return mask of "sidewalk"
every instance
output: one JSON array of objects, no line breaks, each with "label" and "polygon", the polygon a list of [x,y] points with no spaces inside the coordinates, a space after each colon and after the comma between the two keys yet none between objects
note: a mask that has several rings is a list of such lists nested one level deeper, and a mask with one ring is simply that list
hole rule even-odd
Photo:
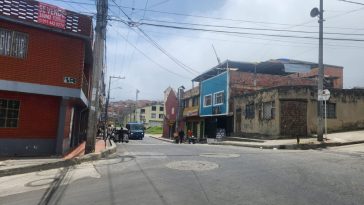
[{"label": "sidewalk", "polygon": [[170,139],[164,138],[163,138],[161,134],[147,134],[147,136],[152,137],[152,138],[168,142],[172,143],[175,141]]},{"label": "sidewalk", "polygon": [[300,139],[300,144],[297,144],[296,139],[289,139],[267,140],[261,140],[245,138],[235,137],[229,137],[225,140],[221,142],[214,142],[208,143],[214,145],[227,145],[249,147],[265,149],[310,149],[323,148],[327,147],[348,145],[355,144],[364,143],[364,131],[352,131],[350,132],[344,132],[338,133],[328,134],[327,139],[324,140],[324,142],[318,142],[316,138],[306,138]]},{"label": "sidewalk", "polygon": [[107,140],[107,145],[105,148],[105,142],[101,139],[97,139],[95,147],[95,153],[85,155],[85,141],[76,148],[62,157],[25,157],[17,157],[0,159],[0,177],[5,176],[26,173],[43,170],[52,169],[69,166],[82,163],[83,162],[96,160],[109,155],[116,152],[116,146],[113,141],[111,145]]}]

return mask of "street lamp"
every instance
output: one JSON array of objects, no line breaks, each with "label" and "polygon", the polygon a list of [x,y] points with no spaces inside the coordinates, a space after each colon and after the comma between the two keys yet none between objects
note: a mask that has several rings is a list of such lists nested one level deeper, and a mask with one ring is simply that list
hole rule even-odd
[{"label": "street lamp", "polygon": [[176,131],[178,131],[178,127],[179,127],[178,125],[180,116],[181,100],[181,94],[180,90],[184,90],[186,88],[183,85],[179,87],[177,91],[177,96],[178,102],[177,111],[176,115],[177,113],[176,122]]},{"label": "street lamp", "polygon": [[319,61],[318,82],[318,110],[317,129],[317,140],[319,141],[323,141],[323,103],[322,99],[323,87],[324,65],[323,67],[323,20],[323,0],[320,0],[320,9],[316,8],[313,8],[310,13],[311,17],[319,17]]}]

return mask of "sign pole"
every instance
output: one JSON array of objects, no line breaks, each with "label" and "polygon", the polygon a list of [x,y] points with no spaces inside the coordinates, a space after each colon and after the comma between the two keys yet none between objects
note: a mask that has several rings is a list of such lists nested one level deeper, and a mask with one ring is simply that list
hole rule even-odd
[{"label": "sign pole", "polygon": [[325,137],[327,141],[327,102],[325,99],[324,104],[325,102],[324,108],[325,106]]}]

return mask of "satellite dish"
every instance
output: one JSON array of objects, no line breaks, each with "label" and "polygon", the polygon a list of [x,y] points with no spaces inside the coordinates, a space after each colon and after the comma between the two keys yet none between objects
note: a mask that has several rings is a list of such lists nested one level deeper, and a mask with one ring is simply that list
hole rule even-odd
[{"label": "satellite dish", "polygon": [[316,7],[312,9],[310,13],[311,17],[315,17],[319,15],[320,13],[319,9]]}]

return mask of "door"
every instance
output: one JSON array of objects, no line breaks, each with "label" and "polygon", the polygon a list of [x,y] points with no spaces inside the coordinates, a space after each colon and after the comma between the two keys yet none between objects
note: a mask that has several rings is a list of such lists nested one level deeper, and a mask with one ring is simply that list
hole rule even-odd
[{"label": "door", "polygon": [[280,129],[281,135],[286,136],[295,136],[293,137],[299,136],[304,137],[302,136],[307,136],[307,102],[303,101],[298,101],[290,100],[288,101],[281,101],[280,104]]},{"label": "door", "polygon": [[235,132],[238,133],[242,132],[241,127],[242,114],[242,110],[239,108],[240,109],[236,109],[236,125]]}]

